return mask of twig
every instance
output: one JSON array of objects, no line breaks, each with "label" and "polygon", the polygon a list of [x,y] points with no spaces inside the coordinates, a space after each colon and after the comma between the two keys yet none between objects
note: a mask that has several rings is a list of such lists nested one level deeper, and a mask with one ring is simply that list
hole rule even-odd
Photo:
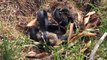
[{"label": "twig", "polygon": [[73,34],[73,29],[74,23],[71,23],[70,25],[70,29],[69,33],[68,42],[69,43],[71,38]]},{"label": "twig", "polygon": [[73,42],[83,36],[96,36],[96,33],[93,33],[84,31],[81,33],[72,35],[71,40],[69,40],[69,43]]},{"label": "twig", "polygon": [[99,46],[104,40],[107,35],[107,32],[105,32],[101,38],[100,38],[98,42],[95,46],[90,55],[90,56],[89,60],[94,60],[94,58],[95,54],[98,49]]}]

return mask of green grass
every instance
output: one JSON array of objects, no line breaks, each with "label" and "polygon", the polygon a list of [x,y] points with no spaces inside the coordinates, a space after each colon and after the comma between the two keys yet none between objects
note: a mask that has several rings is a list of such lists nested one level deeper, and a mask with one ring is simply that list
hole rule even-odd
[{"label": "green grass", "polygon": [[[21,33],[16,30],[15,27],[14,21],[12,22],[13,21],[9,22],[10,21],[6,22],[3,22],[5,21],[1,22],[0,20],[0,33],[3,37],[2,42],[0,45],[0,49],[1,55],[2,55],[4,60],[24,60],[26,53],[25,55],[23,51],[22,51],[24,47],[24,45],[26,45],[31,44],[30,39]],[[76,43],[76,45],[72,47],[68,47],[68,45],[67,44],[61,45],[57,48],[54,48],[46,45],[46,50],[49,49],[49,50],[53,50],[54,54],[54,60],[63,60],[61,59],[68,60],[83,60],[85,55],[83,54],[85,53],[81,53],[80,50],[80,49],[84,48],[83,43],[82,45],[82,40],[78,40]],[[107,32],[107,15],[106,8],[107,10],[107,5],[102,6],[104,5],[97,6],[90,4],[92,6],[92,10],[98,11],[96,12],[98,13],[100,17],[99,16],[101,23],[102,21],[101,26],[97,27],[100,29],[102,35],[104,32]],[[106,40],[102,43],[97,52],[96,59],[101,58],[105,59],[106,60],[107,58],[107,41],[106,41],[107,39],[104,39]],[[101,38],[99,37],[97,38],[91,38],[92,43],[90,49],[92,50],[94,45],[95,45],[98,40],[98,38]],[[62,49],[64,49],[63,53],[60,53],[58,52]],[[83,0],[81,0],[82,3]]]},{"label": "green grass", "polygon": [[[90,4],[92,6],[92,10],[98,11],[96,12],[100,15],[99,16],[101,22],[101,26],[97,27],[100,29],[100,33],[101,35],[105,33],[106,31],[107,33],[107,14],[106,10],[107,8],[107,4],[105,2],[105,4],[98,6],[97,6]],[[98,50],[96,55],[96,59],[101,58],[104,60],[106,60],[107,58],[107,47],[106,49],[107,45],[107,37],[100,46]],[[93,42],[97,42],[99,40],[97,39]],[[92,44],[95,45],[95,43]],[[100,38],[99,36],[98,38]]]},{"label": "green grass", "polygon": [[1,40],[3,40],[1,45],[0,46],[3,57],[4,60],[23,60],[24,56],[23,55],[22,49],[23,51],[23,46],[29,43],[29,39],[26,37],[20,38],[16,40],[12,40],[12,41],[7,38],[8,37],[3,37],[3,39]]},{"label": "green grass", "polygon": [[[89,5],[92,6],[92,10],[91,8],[92,12],[93,10],[97,12],[99,16],[100,22],[101,20],[101,25],[98,27],[96,28],[100,29],[100,33],[101,35],[105,32],[107,32],[107,13],[106,8],[107,10],[107,4],[105,5],[98,5],[100,6],[91,4]],[[66,55],[65,60],[83,60],[85,55],[83,54],[85,53],[80,53],[79,50],[81,48],[83,48],[80,42],[82,41],[79,41],[75,44],[77,45],[72,47],[74,48],[67,48],[66,49],[67,45],[64,45],[61,47],[65,49],[65,57]],[[106,60],[107,58],[107,40],[106,38],[100,46],[95,57],[95,59],[102,58],[104,60]],[[90,49],[92,50],[95,45],[101,36],[99,37],[90,38],[92,42]],[[55,60],[61,60],[62,57],[60,56],[63,54],[58,54],[57,51],[59,50],[55,50]],[[71,57],[69,54],[67,56],[67,53],[71,53]]]}]

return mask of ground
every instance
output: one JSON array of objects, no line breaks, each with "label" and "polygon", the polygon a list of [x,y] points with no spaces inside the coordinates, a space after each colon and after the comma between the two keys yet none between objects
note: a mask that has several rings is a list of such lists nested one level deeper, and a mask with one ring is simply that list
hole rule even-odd
[{"label": "ground", "polygon": [[[45,1],[37,0],[38,1],[32,0],[28,0],[30,1],[24,0],[10,0],[4,1],[6,0],[0,0],[0,50],[1,54],[0,55],[0,60],[20,60],[20,59],[24,60],[30,50],[31,47],[27,47],[25,46],[27,45],[31,45],[32,43],[29,37],[24,34],[25,32],[25,27],[27,23],[36,18],[36,11],[37,11],[41,8],[43,8],[47,10],[50,8],[48,7],[54,5],[54,2],[49,0],[43,0]],[[93,4],[87,0],[69,0],[67,8],[68,7],[73,9],[70,10],[76,20],[77,18],[77,13],[81,13],[79,14],[83,16],[85,15],[89,12],[86,7],[86,6],[88,3],[91,7],[90,11],[96,11],[101,22],[101,25],[95,28],[101,29],[100,30],[100,34],[96,37],[90,37],[90,39],[92,42],[90,47],[89,48],[89,52],[91,52],[91,51],[99,39],[103,34],[103,33],[107,31],[107,25],[106,27],[107,17],[107,11],[106,13],[107,7],[107,1],[105,0],[103,0],[94,4]],[[63,58],[63,56],[61,54],[65,55],[65,60],[83,60],[84,58],[85,53],[78,51],[81,50],[83,48],[85,48],[83,44],[85,44],[84,43],[83,39],[78,39],[78,40],[75,45],[71,48],[70,48],[65,44],[66,45],[61,45],[57,48],[54,48],[49,46],[48,48],[52,50],[54,54],[54,59],[57,60],[62,60]],[[107,59],[107,44],[106,38],[99,48],[96,54],[95,58],[96,60],[100,59],[105,60]],[[64,48],[64,52],[62,54],[61,50],[63,50]],[[49,6],[49,3],[53,3],[51,4]],[[25,49],[27,48],[27,50]]]}]

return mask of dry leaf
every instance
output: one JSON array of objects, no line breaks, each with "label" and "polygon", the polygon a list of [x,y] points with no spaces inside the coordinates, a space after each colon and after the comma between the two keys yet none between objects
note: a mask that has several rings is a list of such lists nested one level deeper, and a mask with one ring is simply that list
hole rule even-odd
[{"label": "dry leaf", "polygon": [[87,13],[86,16],[92,15],[96,13],[97,12],[94,11]]},{"label": "dry leaf", "polygon": [[85,17],[84,18],[84,24],[85,26],[88,22],[89,23],[90,18],[92,18],[92,14],[93,15],[97,12],[93,11],[88,13],[87,13]]},{"label": "dry leaf", "polygon": [[80,50],[81,53],[87,50],[87,48],[84,48]]},{"label": "dry leaf", "polygon": [[36,57],[41,58],[45,57],[49,55],[47,52],[43,52],[38,54],[37,53]]},{"label": "dry leaf", "polygon": [[96,36],[98,34],[89,32],[86,31],[84,31],[82,32],[78,34],[77,34],[70,39],[68,43],[72,43],[79,38],[83,36]]},{"label": "dry leaf", "polygon": [[27,56],[28,57],[35,57],[36,55],[37,54],[33,51],[30,51]]},{"label": "dry leaf", "polygon": [[95,28],[95,25],[91,23],[88,23],[85,27],[85,31],[86,29]]},{"label": "dry leaf", "polygon": [[71,38],[73,33],[73,29],[74,23],[71,23],[70,26],[70,30],[69,32],[68,43]]},{"label": "dry leaf", "polygon": [[78,13],[78,21],[80,22],[82,17],[80,13],[78,11],[77,15]]},{"label": "dry leaf", "polygon": [[72,43],[76,40],[82,36],[84,36],[84,35],[83,31],[82,33],[76,34],[70,39],[68,43]]},{"label": "dry leaf", "polygon": [[84,25],[85,25],[89,22],[90,16],[91,15],[84,17]]},{"label": "dry leaf", "polygon": [[97,18],[94,19],[90,22],[95,26],[99,26],[101,23],[99,19]]},{"label": "dry leaf", "polygon": [[93,33],[85,31],[83,32],[84,36],[96,36],[98,34],[94,33]]},{"label": "dry leaf", "polygon": [[91,41],[92,40],[88,41],[89,42],[85,44],[85,47],[88,48],[91,46]]},{"label": "dry leaf", "polygon": [[27,27],[37,27],[37,20],[33,19],[35,20],[30,21],[27,25]]}]

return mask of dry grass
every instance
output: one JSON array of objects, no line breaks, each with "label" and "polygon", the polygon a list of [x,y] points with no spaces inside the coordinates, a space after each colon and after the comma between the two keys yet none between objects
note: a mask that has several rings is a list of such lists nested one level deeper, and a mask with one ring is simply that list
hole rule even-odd
[{"label": "dry grass", "polygon": [[[38,9],[43,7],[46,6],[45,9],[50,8],[48,7],[49,5],[45,3],[53,2],[50,0],[46,0],[43,2],[39,2],[35,0],[10,0],[4,1],[6,0],[0,0],[0,36],[5,37],[7,37],[7,40],[12,40],[10,41],[17,40],[14,42],[16,42],[15,46],[19,46],[16,48],[20,47],[20,48],[18,52],[22,52],[20,49],[23,49],[23,45],[30,42],[28,42],[29,38],[28,37],[24,37],[26,36],[24,35],[19,31],[21,30],[20,27],[18,29],[17,25],[21,23],[22,23],[23,26],[30,21],[36,18],[35,16],[36,12]],[[66,51],[71,52],[69,53],[68,54],[69,56],[66,58],[71,58],[70,55],[71,54],[72,51],[74,54],[71,55],[75,58],[73,58],[71,59],[81,59],[81,56],[83,59],[83,57],[82,53],[79,52],[80,48],[79,50],[80,47],[79,44],[82,44],[78,42],[77,45],[72,48],[68,50],[66,50],[68,49],[65,47],[60,46],[62,47],[60,48],[65,48]],[[71,5],[68,6],[70,9],[72,5],[73,6],[71,10],[71,12],[74,12],[71,14],[75,15],[75,17],[77,20],[76,15],[77,17],[77,12],[81,13],[82,15],[82,13],[78,8],[74,8],[76,7],[75,3],[76,4],[74,1],[70,0],[72,2],[67,2]],[[106,0],[102,1],[103,2],[102,5],[105,5],[104,8],[105,10],[106,5],[105,2]],[[13,44],[8,47],[15,47],[12,45],[14,44],[10,42],[6,42],[9,44],[9,43]],[[58,55],[55,51],[57,59],[59,59],[58,56]],[[15,54],[17,51],[17,49],[13,49],[16,50]],[[4,42],[2,39],[0,41]],[[23,59],[23,57],[19,58],[22,59]],[[27,54],[23,54],[24,56]],[[102,13],[100,12],[99,12],[100,14]],[[100,15],[103,16],[103,15],[104,14]],[[99,50],[99,51],[103,52],[100,50]],[[19,43],[21,44],[16,44]],[[75,57],[78,56],[80,57]],[[4,40],[6,40],[5,38]],[[19,53],[21,54],[23,53]],[[99,54],[101,54],[100,52]]]}]

